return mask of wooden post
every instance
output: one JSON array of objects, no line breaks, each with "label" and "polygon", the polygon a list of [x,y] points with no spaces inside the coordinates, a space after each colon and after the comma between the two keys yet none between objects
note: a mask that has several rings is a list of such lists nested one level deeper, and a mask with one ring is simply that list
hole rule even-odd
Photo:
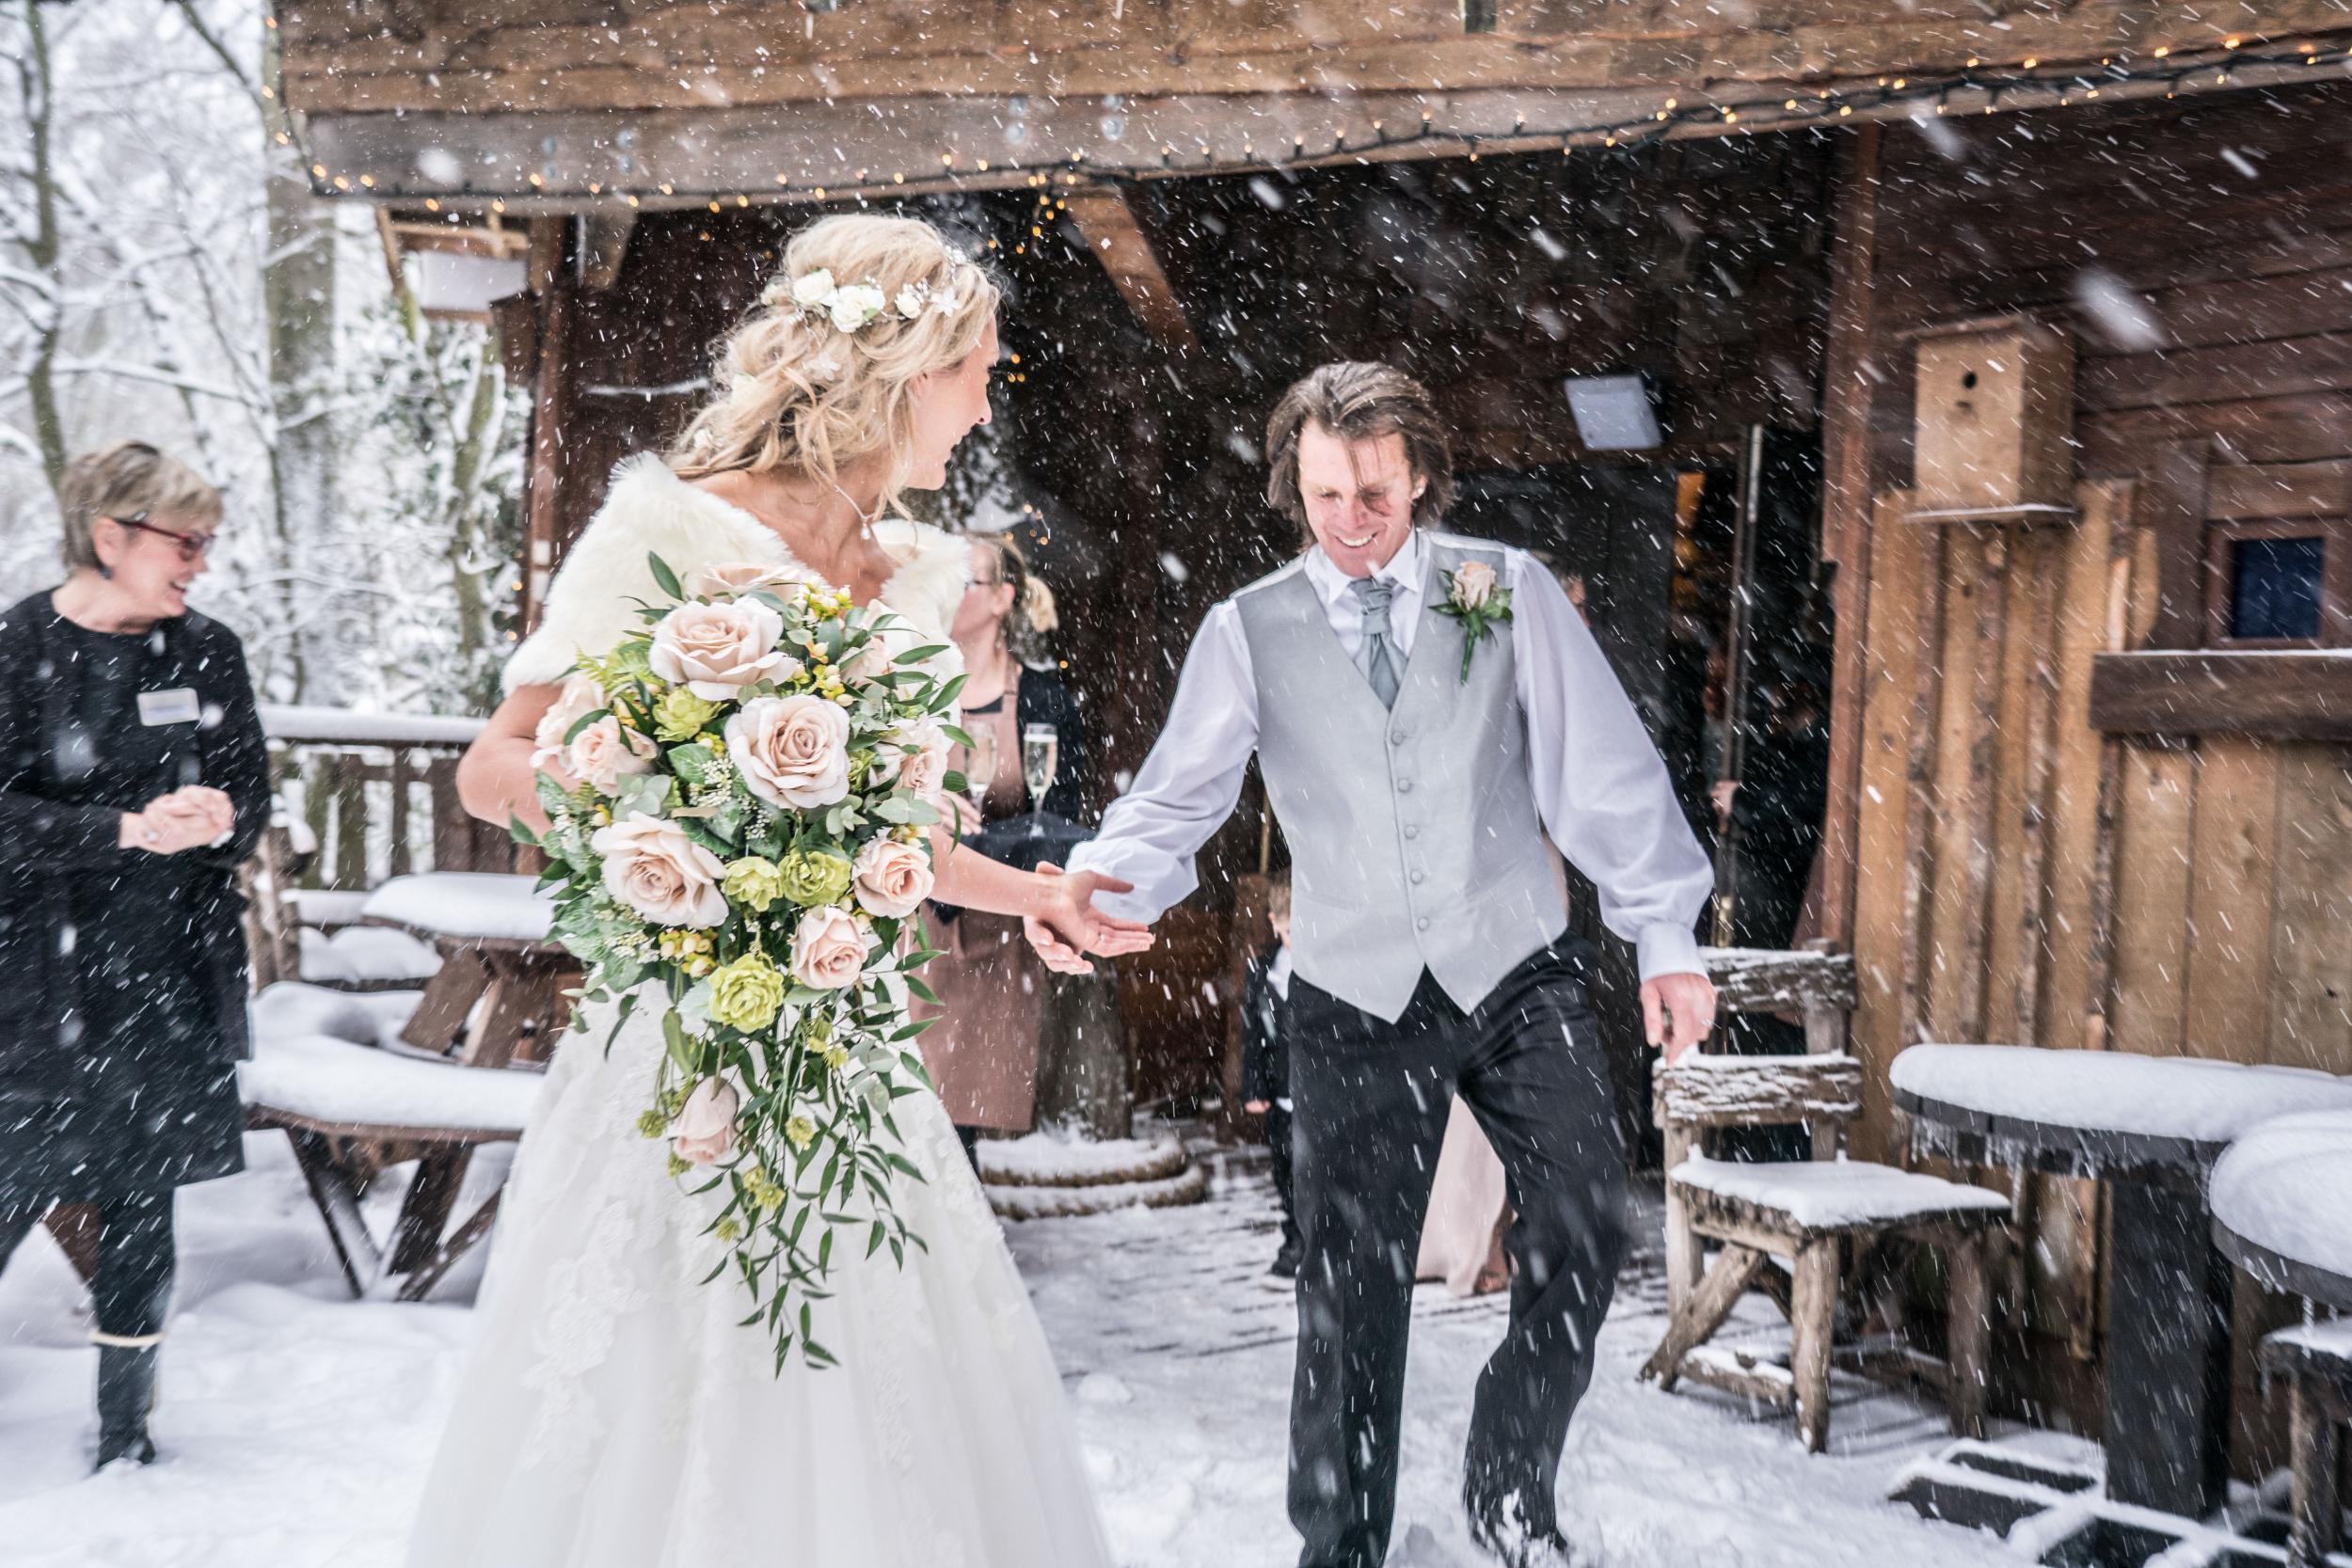
[{"label": "wooden post", "polygon": [[1860,127],[1842,146],[1836,169],[1831,288],[1822,413],[1823,454],[1821,558],[1837,569],[1833,585],[1836,626],[1831,706],[1828,800],[1820,854],[1823,865],[1821,929],[1828,938],[1851,942],[1858,856],[1862,735],[1869,586],[1867,545],[1871,527],[1870,426],[1879,376],[1871,362],[1881,129],[1875,124]]},{"label": "wooden post", "polygon": [[1985,1038],[1988,932],[1985,916],[1992,895],[1994,828],[1993,812],[1997,787],[2002,735],[1999,713],[2010,548],[2007,526],[1995,522],[1983,528],[1970,713],[1966,822],[1960,859],[1965,874],[1965,916],[1953,935],[1953,962],[1959,973],[1958,1010],[1948,1037],[1974,1042]]},{"label": "wooden post", "polygon": [[1793,1337],[1792,1366],[1801,1436],[1808,1452],[1820,1453],[1826,1449],[1829,1422],[1828,1388],[1833,1333],[1839,1277],[1839,1238],[1831,1235],[1812,1238],[1801,1245],[1795,1260],[1791,1322]]},{"label": "wooden post", "polygon": [[2299,1374],[2293,1382],[2290,1403],[2294,1513],[2289,1540],[2290,1562],[2297,1568],[2323,1568],[2328,1555],[2342,1545],[2342,1435],[2335,1417],[2312,1377]]},{"label": "wooden post", "polygon": [[1899,1018],[1899,1051],[1922,1039],[1923,992],[1932,937],[1929,895],[1936,856],[1938,807],[1935,784],[1935,744],[1941,706],[1947,530],[1934,526],[1922,543],[1915,664],[1908,755]]},{"label": "wooden post", "polygon": [[411,777],[409,752],[404,748],[395,745],[391,752],[387,772],[390,793],[388,825],[389,838],[388,878],[408,875],[412,868],[412,856],[409,842],[409,787]]},{"label": "wooden post", "polygon": [[[1669,1313],[1681,1310],[1701,1276],[1705,1267],[1705,1243],[1692,1229],[1687,1206],[1670,1179],[1665,1188],[1664,1246]],[[1669,1179],[1676,1168],[1698,1150],[1695,1131],[1684,1124],[1669,1122],[1663,1129],[1663,1168]]]},{"label": "wooden post", "polygon": [[1952,1430],[1959,1436],[1980,1439],[1984,1436],[1992,1309],[1985,1231],[1971,1230],[1950,1236],[1946,1243],[1948,1275],[1947,1336],[1947,1354],[1949,1370],[1947,1397]]}]

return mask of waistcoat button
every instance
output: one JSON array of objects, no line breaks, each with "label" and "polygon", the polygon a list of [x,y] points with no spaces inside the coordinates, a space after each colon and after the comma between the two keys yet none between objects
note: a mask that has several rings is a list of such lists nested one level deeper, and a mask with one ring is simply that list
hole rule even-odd
[{"label": "waistcoat button", "polygon": [[1417,825],[1408,824],[1404,827],[1403,832],[1406,838],[1410,839],[1418,838],[1418,829]]},{"label": "waistcoat button", "polygon": [[1396,786],[1399,793],[1409,793],[1412,786],[1409,780],[1399,780]]},{"label": "waistcoat button", "polygon": [[1417,885],[1424,881],[1424,873],[1419,870],[1415,870],[1410,875],[1410,880]]},{"label": "waistcoat button", "polygon": [[1424,916],[1417,919],[1416,924],[1418,929],[1426,930],[1430,925],[1430,919]]}]

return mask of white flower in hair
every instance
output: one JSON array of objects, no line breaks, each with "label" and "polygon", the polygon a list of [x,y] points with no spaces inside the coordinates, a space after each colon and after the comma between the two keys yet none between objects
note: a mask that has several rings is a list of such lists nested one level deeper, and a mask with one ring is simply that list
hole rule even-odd
[{"label": "white flower in hair", "polygon": [[854,332],[882,315],[886,309],[887,297],[879,287],[869,284],[852,284],[834,289],[825,305],[834,327],[845,332]]},{"label": "white flower in hair", "polygon": [[792,296],[792,280],[780,273],[769,281],[762,290],[758,299],[764,308],[775,309]]},{"label": "white flower in hair", "polygon": [[903,287],[897,296],[896,305],[898,313],[903,318],[911,321],[918,318],[924,308],[929,291],[924,285],[917,283]]},{"label": "white flower in hair", "polygon": [[809,361],[805,368],[807,373],[815,380],[829,380],[840,373],[842,366],[838,358],[830,352]]},{"label": "white flower in hair", "polygon": [[960,297],[948,292],[943,291],[931,297],[930,308],[943,316],[955,314],[962,308]]},{"label": "white flower in hair", "polygon": [[816,307],[827,303],[828,297],[835,293],[834,279],[828,269],[817,269],[793,281],[790,286],[791,296],[796,303],[804,307]]}]

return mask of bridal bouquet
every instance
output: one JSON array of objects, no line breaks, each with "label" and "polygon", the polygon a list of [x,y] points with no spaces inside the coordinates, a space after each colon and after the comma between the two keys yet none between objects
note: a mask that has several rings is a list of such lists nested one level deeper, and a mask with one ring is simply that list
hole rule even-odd
[{"label": "bridal bouquet", "polygon": [[962,784],[947,768],[954,699],[962,683],[947,644],[927,644],[886,606],[855,607],[847,594],[759,565],[706,568],[682,581],[658,555],[649,563],[668,604],[643,608],[644,626],[601,658],[583,658],[539,729],[537,796],[551,823],[544,836],[514,823],[516,836],[543,849],[556,906],[552,935],[586,965],[583,1003],[619,1002],[611,1041],[642,1001],[660,1006],[665,1046],[639,1131],[670,1143],[669,1169],[694,1193],[724,1196],[708,1229],[732,1252],[703,1282],[734,1273],[757,1305],[743,1324],[766,1323],[780,1372],[794,1345],[814,1367],[835,1359],[810,1333],[839,1245],[893,1253],[922,1243],[895,1211],[894,1186],[921,1175],[894,1146],[893,1103],[926,1083],[908,996],[936,1000],[912,972],[929,958],[914,913],[933,887],[928,826],[940,820],[939,791]]}]

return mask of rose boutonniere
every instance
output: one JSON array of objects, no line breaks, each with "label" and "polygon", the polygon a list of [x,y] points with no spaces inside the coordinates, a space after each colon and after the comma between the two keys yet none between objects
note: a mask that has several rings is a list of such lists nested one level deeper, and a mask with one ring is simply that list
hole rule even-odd
[{"label": "rose boutonniere", "polygon": [[1494,567],[1483,562],[1471,561],[1450,573],[1441,574],[1447,586],[1447,599],[1438,611],[1461,624],[1466,637],[1459,680],[1466,684],[1473,655],[1481,641],[1492,635],[1495,625],[1512,621],[1512,592],[1500,586]]}]

